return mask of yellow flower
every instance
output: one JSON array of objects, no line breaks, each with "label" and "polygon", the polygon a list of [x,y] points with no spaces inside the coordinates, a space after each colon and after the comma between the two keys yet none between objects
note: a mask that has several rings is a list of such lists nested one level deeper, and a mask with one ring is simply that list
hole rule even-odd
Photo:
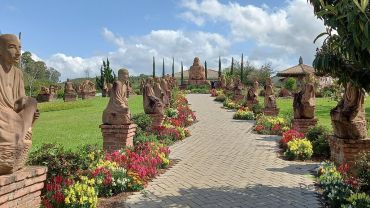
[{"label": "yellow flower", "polygon": [[66,197],[65,199],[65,203],[68,204],[70,203],[70,201],[69,197]]}]

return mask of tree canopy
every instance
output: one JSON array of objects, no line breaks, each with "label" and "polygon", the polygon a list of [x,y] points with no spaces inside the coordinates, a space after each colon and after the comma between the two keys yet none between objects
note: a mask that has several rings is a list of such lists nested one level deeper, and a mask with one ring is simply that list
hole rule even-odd
[{"label": "tree canopy", "polygon": [[353,82],[357,86],[363,88],[368,91],[370,91],[370,62],[370,47],[369,24],[370,10],[368,0],[308,0],[313,5],[315,15],[320,19],[322,19],[327,27],[326,31],[318,35],[315,41],[321,37],[326,36],[321,48],[317,50],[316,56],[313,65],[317,70],[319,74],[328,75],[339,78],[339,83],[345,83],[349,81]]}]

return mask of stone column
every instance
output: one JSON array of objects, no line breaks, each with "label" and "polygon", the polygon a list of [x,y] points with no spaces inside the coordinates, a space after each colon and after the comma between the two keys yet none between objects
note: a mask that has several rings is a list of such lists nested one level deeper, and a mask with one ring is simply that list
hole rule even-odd
[{"label": "stone column", "polygon": [[110,125],[105,125],[103,124],[99,126],[101,129],[103,136],[103,150],[109,153],[120,150],[125,147],[132,147],[133,145],[133,138],[135,134],[137,125],[135,124]]}]

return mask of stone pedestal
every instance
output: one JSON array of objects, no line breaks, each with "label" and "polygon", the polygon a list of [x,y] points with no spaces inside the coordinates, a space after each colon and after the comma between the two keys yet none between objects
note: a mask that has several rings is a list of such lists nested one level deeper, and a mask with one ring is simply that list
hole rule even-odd
[{"label": "stone pedestal", "polygon": [[64,94],[64,102],[69,102],[78,100],[77,99],[77,94]]},{"label": "stone pedestal", "polygon": [[336,164],[349,163],[353,163],[358,155],[363,152],[370,153],[370,138],[362,139],[358,140],[350,139],[341,139],[334,136],[329,137],[329,142],[331,153],[331,160],[335,162]]},{"label": "stone pedestal", "polygon": [[263,114],[267,116],[277,116],[279,113],[279,108],[264,108],[263,110]]},{"label": "stone pedestal", "polygon": [[293,119],[293,129],[294,129],[300,132],[305,134],[309,129],[310,128],[316,126],[317,122],[317,119]]},{"label": "stone pedestal", "polygon": [[160,114],[147,114],[151,117],[152,123],[151,127],[154,128],[162,125],[162,123],[164,120],[164,115]]},{"label": "stone pedestal", "polygon": [[95,97],[95,92],[82,92],[81,94],[81,98],[84,99],[90,99]]},{"label": "stone pedestal", "polygon": [[38,94],[36,98],[37,101],[40,102],[49,102],[53,100],[54,100],[54,96],[51,94]]},{"label": "stone pedestal", "polygon": [[0,176],[0,208],[14,208],[18,207],[27,208],[33,208],[41,206],[41,191],[44,186],[44,182],[46,179],[47,168],[38,166],[28,166],[12,174]]},{"label": "stone pedestal", "polygon": [[99,126],[101,129],[103,137],[103,150],[109,153],[119,150],[120,150],[125,147],[132,147],[133,145],[133,138],[135,135],[137,125],[135,124],[113,125],[105,125],[103,124]]}]

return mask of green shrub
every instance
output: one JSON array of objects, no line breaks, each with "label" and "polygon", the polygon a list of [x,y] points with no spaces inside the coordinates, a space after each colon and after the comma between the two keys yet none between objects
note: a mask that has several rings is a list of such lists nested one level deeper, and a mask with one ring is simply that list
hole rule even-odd
[{"label": "green shrub", "polygon": [[257,103],[252,106],[252,110],[255,115],[260,114],[262,113],[263,109],[263,108],[262,104],[258,103]]},{"label": "green shrub", "polygon": [[341,207],[343,208],[370,208],[370,197],[365,193],[355,193],[351,195],[347,199],[348,203],[345,205]]},{"label": "green shrub", "polygon": [[219,94],[214,100],[218,102],[224,102],[226,100],[226,96],[223,94]]},{"label": "green shrub", "polygon": [[196,89],[192,89],[191,88],[190,93],[195,94],[209,94],[209,89],[205,89],[199,88],[201,89],[194,88]]},{"label": "green shrub", "polygon": [[360,158],[356,161],[355,166],[355,170],[356,168],[357,175],[361,182],[361,190],[369,192],[370,190],[370,153],[362,153]]},{"label": "green shrub", "polygon": [[297,82],[295,78],[291,77],[289,78],[288,78],[284,84],[284,88],[285,88],[290,91],[291,91],[291,92],[296,90],[297,88]]},{"label": "green shrub", "polygon": [[93,102],[90,100],[77,100],[79,101],[71,102],[58,102],[60,101],[48,102],[40,103],[38,104],[38,108],[41,113],[44,112],[58,111],[65,110],[73,109],[78,108],[82,108],[89,107],[93,106]]},{"label": "green shrub", "polygon": [[323,126],[316,126],[311,128],[310,128],[308,132],[306,134],[306,138],[312,143],[313,149],[313,155],[316,156],[322,156],[328,158],[330,155],[330,149],[328,141],[330,134],[329,130]]},{"label": "green shrub", "polygon": [[296,159],[301,160],[310,159],[313,153],[312,146],[311,142],[309,140],[305,139],[295,139],[287,143],[288,146],[287,151],[283,154],[289,159]]},{"label": "green shrub", "polygon": [[144,113],[138,113],[140,114],[135,114],[132,118],[133,122],[137,125],[137,133],[145,132],[147,129],[147,128],[151,126],[152,121],[150,116]]},{"label": "green shrub", "polygon": [[152,134],[136,134],[134,138],[134,145],[137,145],[141,143],[150,142],[158,142],[158,137],[156,135]]},{"label": "green shrub", "polygon": [[226,99],[223,103],[223,106],[228,109],[237,109],[241,107],[241,105],[237,103],[236,103],[230,99]]},{"label": "green shrub", "polygon": [[170,118],[172,118],[177,117],[178,113],[178,111],[176,109],[172,108],[166,108],[165,113],[166,116]]}]

